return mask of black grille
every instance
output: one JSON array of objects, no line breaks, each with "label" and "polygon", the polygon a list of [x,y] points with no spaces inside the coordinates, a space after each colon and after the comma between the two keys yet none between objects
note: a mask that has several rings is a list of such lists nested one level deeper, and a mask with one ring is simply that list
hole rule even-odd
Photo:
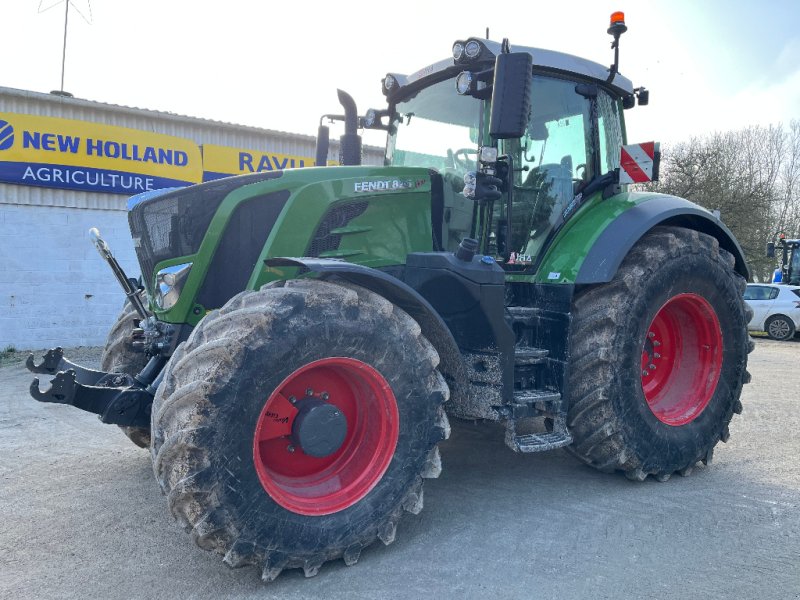
[{"label": "black grille", "polygon": [[210,223],[220,204],[230,192],[245,185],[280,176],[283,172],[275,171],[250,175],[233,177],[194,186],[165,194],[138,204],[129,212],[129,222],[145,285],[151,289],[155,265],[164,260],[197,253]]},{"label": "black grille", "polygon": [[338,249],[342,236],[339,234],[332,234],[331,231],[345,226],[351,221],[365,212],[368,206],[368,202],[363,201],[335,206],[325,216],[315,232],[312,242],[309,247],[306,256],[313,257],[319,257],[321,253]]},{"label": "black grille", "polygon": [[252,197],[239,203],[230,217],[217,247],[196,301],[207,309],[220,308],[234,295],[244,290],[266,241],[278,217],[290,195],[288,189],[267,194]]}]

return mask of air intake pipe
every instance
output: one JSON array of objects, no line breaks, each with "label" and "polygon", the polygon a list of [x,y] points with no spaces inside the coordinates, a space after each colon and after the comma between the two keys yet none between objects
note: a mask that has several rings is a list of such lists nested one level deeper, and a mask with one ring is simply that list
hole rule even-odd
[{"label": "air intake pipe", "polygon": [[323,167],[327,165],[327,159],[329,147],[329,136],[330,132],[329,127],[323,124],[320,124],[316,141],[315,156],[315,166]]},{"label": "air intake pipe", "polygon": [[355,102],[351,96],[342,90],[337,90],[338,98],[344,109],[345,115],[345,133],[340,138],[340,164],[347,166],[361,164],[361,152],[362,141],[357,132],[358,128],[358,115]]}]

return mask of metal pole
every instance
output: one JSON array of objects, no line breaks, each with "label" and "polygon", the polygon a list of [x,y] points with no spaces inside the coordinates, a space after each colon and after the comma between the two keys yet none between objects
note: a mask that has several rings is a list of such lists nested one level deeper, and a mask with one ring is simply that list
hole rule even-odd
[{"label": "metal pole", "polygon": [[62,62],[61,85],[61,92],[65,91],[64,90],[64,82],[65,62],[67,35],[68,15],[70,0],[65,0],[65,15],[64,32],[64,36],[62,54]]}]

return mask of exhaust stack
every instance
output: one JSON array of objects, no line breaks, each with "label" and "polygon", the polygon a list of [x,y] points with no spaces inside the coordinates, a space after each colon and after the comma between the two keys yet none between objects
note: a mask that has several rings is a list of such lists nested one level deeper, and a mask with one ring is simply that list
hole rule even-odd
[{"label": "exhaust stack", "polygon": [[338,98],[344,109],[345,115],[345,133],[340,138],[340,164],[346,166],[357,165],[361,165],[361,152],[362,141],[357,132],[358,128],[358,115],[354,98],[342,90],[337,90]]}]

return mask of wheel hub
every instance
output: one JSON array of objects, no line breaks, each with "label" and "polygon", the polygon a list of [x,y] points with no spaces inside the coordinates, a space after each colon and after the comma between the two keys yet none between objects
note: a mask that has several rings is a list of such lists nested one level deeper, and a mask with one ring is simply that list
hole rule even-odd
[{"label": "wheel hub", "polygon": [[311,397],[306,397],[298,402],[299,409],[292,425],[292,431],[291,438],[296,446],[306,454],[313,457],[321,458],[329,456],[337,451],[344,441],[347,433],[347,420],[343,413],[333,404]]},{"label": "wheel hub", "polygon": [[663,423],[673,426],[685,425],[698,417],[709,403],[715,391],[721,373],[723,348],[720,325],[714,309],[706,299],[696,294],[687,293],[674,296],[658,310],[649,327],[642,347],[641,366],[641,379],[644,396],[650,410]]},{"label": "wheel hub", "polygon": [[308,363],[289,374],[269,395],[256,423],[253,444],[254,467],[262,487],[273,500],[286,509],[302,515],[321,515],[334,513],[353,505],[369,493],[385,473],[393,457],[399,436],[399,410],[391,387],[383,376],[371,365],[353,358],[331,357]]}]

